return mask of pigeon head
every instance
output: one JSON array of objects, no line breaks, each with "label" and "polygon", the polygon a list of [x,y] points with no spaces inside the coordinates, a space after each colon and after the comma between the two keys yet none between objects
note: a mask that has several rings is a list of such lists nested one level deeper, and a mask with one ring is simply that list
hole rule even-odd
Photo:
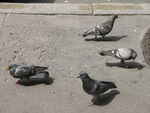
[{"label": "pigeon head", "polygon": [[119,18],[118,15],[114,15],[113,17],[114,19]]},{"label": "pigeon head", "polygon": [[83,34],[81,35],[84,37],[88,36],[89,35],[95,35],[95,33],[97,29],[96,27],[93,28],[87,31]]},{"label": "pigeon head", "polygon": [[7,68],[7,70],[16,69],[17,67],[17,65],[15,64],[10,64]]},{"label": "pigeon head", "polygon": [[83,79],[88,77],[88,73],[87,73],[83,71],[82,70],[79,74],[79,76],[77,78]]},{"label": "pigeon head", "polygon": [[118,16],[119,15],[113,15],[113,17],[109,20],[113,22],[114,22],[116,18],[117,20]]},{"label": "pigeon head", "polygon": [[136,59],[137,55],[138,54],[134,51],[133,51],[131,56],[132,56],[133,61]]},{"label": "pigeon head", "polygon": [[2,69],[7,71],[13,68],[16,68],[18,66],[16,64],[12,64],[7,67],[3,67]]},{"label": "pigeon head", "polygon": [[81,35],[84,37],[86,37],[88,35],[85,33]]}]

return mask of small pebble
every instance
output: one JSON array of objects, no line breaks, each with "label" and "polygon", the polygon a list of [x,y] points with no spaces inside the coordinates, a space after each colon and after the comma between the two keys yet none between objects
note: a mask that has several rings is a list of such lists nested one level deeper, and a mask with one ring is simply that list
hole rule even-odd
[{"label": "small pebble", "polygon": [[68,3],[68,1],[63,1],[66,3]]},{"label": "small pebble", "polygon": [[14,53],[16,54],[20,51],[16,51],[15,49]]},{"label": "small pebble", "polygon": [[135,29],[132,31],[137,32],[137,30]]},{"label": "small pebble", "polygon": [[66,73],[65,70],[62,70],[62,73]]},{"label": "small pebble", "polygon": [[111,0],[107,0],[107,2],[111,2]]},{"label": "small pebble", "polygon": [[56,94],[56,92],[54,91],[51,92],[54,94]]},{"label": "small pebble", "polygon": [[13,35],[13,33],[8,33],[11,35]]},{"label": "small pebble", "polygon": [[75,93],[72,92],[70,95],[73,97],[75,96]]},{"label": "small pebble", "polygon": [[74,76],[72,73],[70,75],[71,77]]},{"label": "small pebble", "polygon": [[3,80],[6,82],[10,81],[6,78]]}]

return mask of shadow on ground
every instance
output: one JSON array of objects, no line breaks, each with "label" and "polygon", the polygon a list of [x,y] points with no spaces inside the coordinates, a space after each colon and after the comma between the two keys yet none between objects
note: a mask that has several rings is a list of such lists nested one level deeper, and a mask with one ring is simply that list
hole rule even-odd
[{"label": "shadow on ground", "polygon": [[118,41],[122,39],[127,37],[127,35],[123,35],[125,36],[106,36],[104,39],[100,37],[97,39],[93,38],[87,39],[84,40],[87,41]]},{"label": "shadow on ground", "polygon": [[99,96],[100,97],[94,98],[92,99],[92,103],[96,104],[94,105],[102,106],[106,105],[112,102],[112,101],[115,97],[117,95],[121,93],[117,90],[112,90],[109,92],[104,94]]},{"label": "shadow on ground", "polygon": [[54,3],[56,1],[54,0],[0,0],[0,2],[5,2],[18,3]]},{"label": "shadow on ground", "polygon": [[[136,68],[140,70],[143,69],[144,66],[141,64],[137,62],[124,62],[128,65],[128,69],[132,69]],[[119,62],[120,63],[112,63],[106,62],[105,64],[110,67],[118,67],[125,68],[124,65]]]},{"label": "shadow on ground", "polygon": [[49,77],[49,73],[48,72],[45,72],[41,73],[35,75],[37,76],[33,76],[29,79],[25,79],[25,78],[21,80],[20,80],[18,84],[20,85],[27,86],[31,86],[40,84],[44,84],[48,85],[53,84],[54,80],[53,78]]}]

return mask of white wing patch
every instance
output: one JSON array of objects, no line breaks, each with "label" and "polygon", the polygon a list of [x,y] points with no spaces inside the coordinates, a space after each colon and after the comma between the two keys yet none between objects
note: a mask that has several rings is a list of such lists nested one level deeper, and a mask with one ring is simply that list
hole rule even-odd
[{"label": "white wing patch", "polygon": [[27,71],[21,67],[20,67],[16,69],[16,72],[21,71],[25,71],[23,72]]},{"label": "white wing patch", "polygon": [[116,56],[120,59],[124,59],[124,60],[128,59],[131,55],[131,50],[127,48],[122,48],[118,49],[118,51],[116,52]]},{"label": "white wing patch", "polygon": [[21,77],[22,75],[22,77],[27,75],[27,70],[22,67],[18,67],[15,72],[15,75],[19,77],[20,76]]}]

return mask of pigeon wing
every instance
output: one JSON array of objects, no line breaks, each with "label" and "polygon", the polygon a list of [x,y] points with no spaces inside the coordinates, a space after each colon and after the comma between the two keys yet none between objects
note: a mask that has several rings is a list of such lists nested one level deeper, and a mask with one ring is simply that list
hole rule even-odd
[{"label": "pigeon wing", "polygon": [[94,27],[90,29],[83,34],[90,35],[98,35],[99,33],[99,31],[97,27]]},{"label": "pigeon wing", "polygon": [[102,24],[96,27],[98,27],[100,31],[101,36],[102,35],[105,35],[109,33],[112,29],[112,26],[108,23],[107,22]]},{"label": "pigeon wing", "polygon": [[98,85],[96,81],[93,85],[93,86],[90,91],[91,94],[94,94],[98,87]]},{"label": "pigeon wing", "polygon": [[28,67],[23,67],[21,66],[17,68],[15,72],[15,76],[19,78],[24,78],[29,76],[30,75],[30,71]]},{"label": "pigeon wing", "polygon": [[115,88],[117,88],[115,84],[112,82],[103,81],[99,81],[99,93],[103,93],[110,89]]}]

